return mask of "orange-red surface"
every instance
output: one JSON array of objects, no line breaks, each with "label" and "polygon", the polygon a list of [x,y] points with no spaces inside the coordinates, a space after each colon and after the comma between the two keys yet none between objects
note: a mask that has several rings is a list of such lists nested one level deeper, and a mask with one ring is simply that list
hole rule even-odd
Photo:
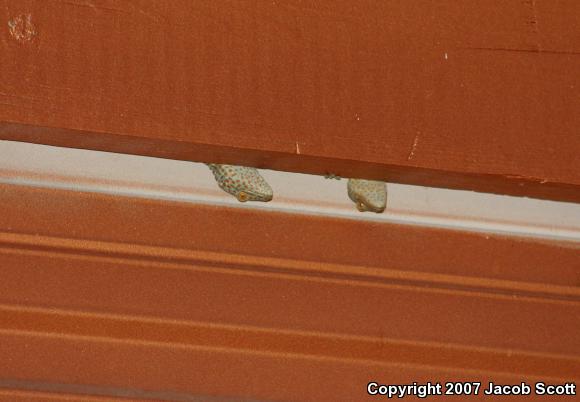
[{"label": "orange-red surface", "polygon": [[349,1],[278,1],[100,0],[1,0],[0,5],[0,53],[0,138],[214,163],[224,162],[300,172],[381,179],[395,182],[468,189],[580,202],[580,74],[580,3],[576,0],[477,1]]},{"label": "orange-red surface", "polygon": [[576,243],[553,242],[360,221],[219,207],[4,185],[0,187],[0,359],[0,379],[12,380],[3,386],[41,392],[95,394],[111,397],[142,395],[170,400],[189,400],[195,396],[258,400],[365,400],[367,382],[402,383],[455,380],[513,383],[521,381],[578,382],[580,370],[580,289],[580,249]]}]

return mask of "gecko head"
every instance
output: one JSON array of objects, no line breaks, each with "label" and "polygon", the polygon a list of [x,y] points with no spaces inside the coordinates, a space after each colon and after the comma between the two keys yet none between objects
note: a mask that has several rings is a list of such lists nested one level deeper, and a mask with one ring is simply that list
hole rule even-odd
[{"label": "gecko head", "polygon": [[242,189],[236,193],[236,197],[240,202],[253,201],[258,201],[267,202],[273,200],[273,192],[271,188],[266,184],[268,188],[264,188],[258,191],[254,188],[250,189]]},{"label": "gecko head", "polygon": [[364,201],[358,201],[357,204],[357,209],[361,212],[366,212],[368,211],[378,213],[382,213],[385,209],[386,208],[383,204],[382,206],[377,204],[371,203]]},{"label": "gecko head", "polygon": [[258,201],[267,202],[273,200],[273,191],[269,184],[258,174],[254,175],[241,185],[235,195],[237,199],[241,202],[252,201]]},{"label": "gecko head", "polygon": [[368,212],[382,213],[386,208],[386,188],[384,182],[358,179],[349,179],[348,185],[347,187],[349,196],[353,202],[355,202],[357,209],[361,212]]},{"label": "gecko head", "polygon": [[273,190],[266,181],[255,168],[242,166],[221,164],[206,164],[211,169],[218,184],[221,189],[237,198],[239,202],[254,201],[261,201],[266,202],[272,200],[273,196]]},{"label": "gecko head", "polygon": [[363,198],[359,198],[356,202],[356,206],[359,211],[361,212],[365,212],[369,211],[370,212],[381,213],[385,210],[386,206],[384,203],[379,202],[376,200],[370,200]]}]

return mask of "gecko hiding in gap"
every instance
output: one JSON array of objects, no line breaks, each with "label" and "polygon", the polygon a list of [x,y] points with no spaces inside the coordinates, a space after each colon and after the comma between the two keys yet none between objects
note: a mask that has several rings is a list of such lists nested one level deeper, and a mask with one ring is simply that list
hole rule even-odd
[{"label": "gecko hiding in gap", "polygon": [[377,213],[381,213],[386,209],[387,194],[386,183],[381,181],[358,179],[348,179],[347,188],[348,196],[356,205],[357,209],[361,212],[369,211]]},{"label": "gecko hiding in gap", "polygon": [[[240,202],[253,201],[260,201],[267,202],[272,200],[273,196],[273,190],[263,177],[261,176],[256,168],[232,165],[206,163],[212,172],[219,186],[226,192],[236,197]],[[383,212],[386,207],[387,192],[385,182],[378,181],[348,178],[347,189],[349,198],[355,203],[358,210],[362,212],[369,211],[377,213]],[[331,174],[324,176],[327,178],[342,179],[338,176]]]},{"label": "gecko hiding in gap", "polygon": [[[387,194],[386,183],[381,181],[349,178],[347,184],[347,192],[350,199],[355,203],[357,208],[360,212],[364,212],[368,211],[378,213],[382,213],[386,208]],[[324,177],[327,179],[332,179],[341,180],[341,177],[332,173],[327,173]]]},{"label": "gecko hiding in gap", "polygon": [[240,202],[253,201],[258,201],[267,202],[272,200],[273,196],[273,190],[263,177],[261,176],[256,168],[243,166],[220,164],[206,163],[212,172],[220,188],[226,192],[236,197]]}]

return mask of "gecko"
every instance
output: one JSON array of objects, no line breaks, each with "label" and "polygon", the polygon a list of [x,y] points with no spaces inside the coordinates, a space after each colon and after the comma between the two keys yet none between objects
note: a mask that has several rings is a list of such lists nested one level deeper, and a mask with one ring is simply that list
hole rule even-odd
[{"label": "gecko", "polygon": [[[219,186],[226,192],[235,196],[240,202],[253,201],[260,201],[267,202],[272,200],[273,196],[273,191],[271,187],[255,168],[232,165],[206,163],[212,172]],[[386,189],[386,183],[379,181],[349,178],[347,185],[347,190],[349,198],[356,204],[358,210],[362,212],[369,211],[379,213],[385,211],[387,194]],[[331,174],[326,176],[326,178],[342,179],[338,176]]]},{"label": "gecko", "polygon": [[206,163],[212,172],[220,188],[226,192],[236,197],[240,202],[253,201],[260,201],[267,202],[272,200],[273,196],[273,190],[263,177],[261,176],[256,168],[243,166],[220,164]]},{"label": "gecko", "polygon": [[379,181],[360,179],[350,179],[348,179],[347,188],[348,196],[356,205],[357,209],[361,212],[369,211],[377,213],[381,213],[386,209],[387,191],[385,182]]},{"label": "gecko", "polygon": [[[369,211],[377,213],[382,213],[386,207],[387,195],[386,182],[370,180],[349,178],[347,184],[347,192],[349,197],[356,205],[357,209],[361,212]],[[327,173],[324,177],[327,179],[332,179],[341,180],[341,177],[331,173]]]}]

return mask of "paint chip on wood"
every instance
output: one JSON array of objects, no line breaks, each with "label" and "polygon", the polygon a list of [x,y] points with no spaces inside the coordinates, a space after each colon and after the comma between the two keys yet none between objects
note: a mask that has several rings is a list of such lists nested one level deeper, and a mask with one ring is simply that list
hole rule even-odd
[{"label": "paint chip on wood", "polygon": [[37,34],[36,28],[32,21],[32,14],[22,14],[11,18],[8,22],[9,31],[12,38],[21,43],[31,42]]}]

